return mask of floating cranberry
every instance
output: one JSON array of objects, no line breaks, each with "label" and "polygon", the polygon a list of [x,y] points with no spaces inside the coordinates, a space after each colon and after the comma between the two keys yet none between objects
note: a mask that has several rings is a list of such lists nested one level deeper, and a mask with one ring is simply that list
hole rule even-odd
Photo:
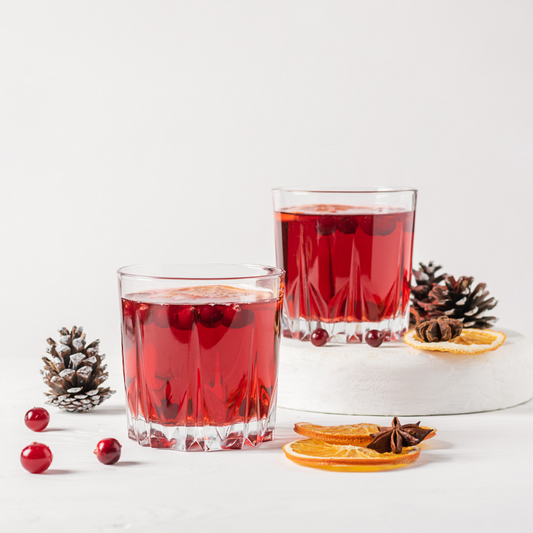
[{"label": "floating cranberry", "polygon": [[320,235],[325,236],[333,234],[337,228],[337,224],[336,217],[332,216],[322,216],[317,220],[316,225],[316,232]]},{"label": "floating cranberry", "polygon": [[359,216],[359,226],[364,233],[369,236],[373,236],[374,216],[370,215]]},{"label": "floating cranberry", "polygon": [[396,227],[396,220],[394,216],[381,214],[379,215],[365,215],[360,217],[359,225],[364,233],[370,236],[386,236],[392,233]]},{"label": "floating cranberry", "polygon": [[121,445],[116,439],[112,438],[107,438],[98,442],[97,446],[94,452],[101,463],[108,465],[114,464],[120,459],[121,453]]},{"label": "floating cranberry", "polygon": [[206,305],[201,307],[199,314],[199,320],[205,327],[212,328],[216,327],[220,324],[223,317],[224,311],[224,306],[214,305]]},{"label": "floating cranberry", "polygon": [[369,330],[365,335],[365,341],[369,346],[377,348],[378,347],[382,344],[384,340],[384,333],[378,330]]},{"label": "floating cranberry", "polygon": [[187,330],[191,329],[196,322],[198,318],[198,313],[194,307],[188,307],[183,309],[180,313],[179,318],[179,323],[182,328]]},{"label": "floating cranberry", "polygon": [[338,223],[338,229],[341,233],[346,234],[354,234],[358,227],[357,217],[353,216],[344,216],[346,217],[341,217]]},{"label": "floating cranberry", "polygon": [[134,312],[135,304],[130,300],[123,299],[122,302],[122,307],[123,317],[126,318],[130,318],[133,316]]},{"label": "floating cranberry", "polygon": [[163,328],[169,328],[169,306],[165,305],[157,305],[152,307],[152,311],[153,321],[158,327]]},{"label": "floating cranberry", "polygon": [[394,232],[396,228],[396,219],[392,216],[382,215],[377,217],[374,226],[374,234],[382,236],[387,236]]},{"label": "floating cranberry", "polygon": [[186,307],[181,309],[178,320],[180,329],[188,330],[192,329],[193,326],[196,322],[198,318],[198,313],[194,307]]},{"label": "floating cranberry", "polygon": [[321,328],[316,328],[311,335],[311,342],[314,346],[318,347],[322,347],[323,346],[327,343],[329,339],[329,335],[326,330]]},{"label": "floating cranberry", "polygon": [[20,458],[21,463],[24,468],[31,473],[37,474],[46,471],[52,463],[53,457],[52,453],[49,447],[41,443],[33,442],[22,450]]},{"label": "floating cranberry", "polygon": [[139,320],[142,325],[147,325],[151,323],[153,319],[151,311],[151,305],[144,303],[139,303],[137,307],[137,315]]},{"label": "floating cranberry", "polygon": [[242,328],[254,323],[255,319],[255,315],[253,311],[246,309],[242,309],[239,315],[238,314],[238,319],[234,322],[232,327],[237,328]]},{"label": "floating cranberry", "polygon": [[225,308],[223,312],[222,325],[228,327],[236,327],[235,325],[239,322],[240,316],[242,313],[242,308],[238,305],[230,305]]},{"label": "floating cranberry", "polygon": [[24,421],[27,427],[33,431],[39,432],[44,430],[48,425],[50,420],[50,416],[47,410],[43,408],[38,407],[29,410],[25,415]]},{"label": "floating cranberry", "polygon": [[179,306],[171,305],[169,311],[169,319],[170,325],[174,328],[181,330],[191,330],[193,326],[196,322],[198,318],[198,314],[197,310],[193,307],[189,306]]},{"label": "floating cranberry", "polygon": [[134,335],[134,326],[135,304],[133,301],[123,299],[122,311],[123,317],[123,326],[125,331],[125,335]]},{"label": "floating cranberry", "polygon": [[244,327],[250,324],[254,321],[254,316],[253,312],[243,308],[237,304],[225,307],[223,314],[222,323],[225,327],[230,327],[234,329],[239,329]]}]

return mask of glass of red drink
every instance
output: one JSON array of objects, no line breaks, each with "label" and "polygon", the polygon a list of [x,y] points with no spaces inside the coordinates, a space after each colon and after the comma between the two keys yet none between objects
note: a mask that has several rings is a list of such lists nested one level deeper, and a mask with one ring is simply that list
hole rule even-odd
[{"label": "glass of red drink", "polygon": [[254,446],[272,440],[275,418],[280,321],[284,284],[284,272],[277,268],[248,265],[200,264],[196,265],[144,265],[124,267],[118,271],[121,302],[123,363],[129,437],[146,447],[186,450],[199,447],[204,450],[240,449],[247,445]]},{"label": "glass of red drink", "polygon": [[409,305],[416,196],[416,189],[299,190],[281,188],[273,191],[275,213],[277,265],[286,271],[286,283],[282,322],[284,336],[307,341],[316,329],[326,329],[330,341],[338,343],[360,343],[369,330],[383,331],[385,340],[398,339],[407,331],[409,320]]}]

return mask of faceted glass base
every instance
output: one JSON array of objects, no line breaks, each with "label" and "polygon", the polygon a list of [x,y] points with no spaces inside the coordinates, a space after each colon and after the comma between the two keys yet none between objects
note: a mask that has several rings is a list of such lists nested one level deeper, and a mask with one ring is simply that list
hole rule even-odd
[{"label": "faceted glass base", "polygon": [[273,440],[275,421],[275,407],[267,418],[259,419],[252,419],[246,423],[240,423],[221,427],[211,426],[196,427],[192,426],[166,426],[153,422],[147,422],[141,417],[136,419],[128,413],[128,434],[129,438],[138,442],[141,446],[155,448],[170,449],[184,451],[200,450],[207,451],[216,451],[232,449],[241,449],[247,446],[256,447],[262,443]]},{"label": "faceted glass base", "polygon": [[385,341],[396,340],[401,340],[408,330],[409,324],[409,309],[405,314],[378,322],[339,322],[329,323],[321,321],[307,320],[303,318],[295,319],[291,319],[284,315],[282,319],[283,329],[283,333],[285,337],[291,338],[304,341],[308,341],[313,331],[319,328],[325,329],[329,335],[329,342],[341,344],[364,342],[364,337],[367,332],[371,330],[383,331],[385,335]]}]

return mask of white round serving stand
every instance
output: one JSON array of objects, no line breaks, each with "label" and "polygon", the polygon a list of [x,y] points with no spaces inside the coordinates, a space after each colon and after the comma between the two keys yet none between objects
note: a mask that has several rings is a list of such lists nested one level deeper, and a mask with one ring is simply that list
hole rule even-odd
[{"label": "white round serving stand", "polygon": [[420,416],[424,415],[459,414],[488,411],[506,408],[525,402],[533,397],[533,343],[518,332],[503,330],[507,337],[505,344],[496,350],[477,355],[464,355],[418,350],[400,342],[385,343],[377,349],[364,344],[335,345],[318,348],[309,343],[283,338],[281,347],[278,406],[287,408],[324,413],[355,415]]}]

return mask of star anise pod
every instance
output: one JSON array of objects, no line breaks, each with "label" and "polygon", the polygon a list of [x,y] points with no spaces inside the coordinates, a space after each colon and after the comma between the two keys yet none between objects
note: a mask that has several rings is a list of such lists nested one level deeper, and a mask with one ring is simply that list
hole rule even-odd
[{"label": "star anise pod", "polygon": [[451,319],[444,316],[440,316],[436,319],[423,322],[415,327],[416,335],[424,342],[440,342],[449,341],[461,335],[463,328],[462,320]]},{"label": "star anise pod", "polygon": [[397,417],[393,418],[392,427],[380,427],[380,432],[370,435],[374,440],[366,447],[381,453],[387,453],[392,452],[396,454],[401,453],[404,446],[407,447],[413,446],[421,442],[430,434],[432,430],[418,427],[420,423],[401,425]]}]

